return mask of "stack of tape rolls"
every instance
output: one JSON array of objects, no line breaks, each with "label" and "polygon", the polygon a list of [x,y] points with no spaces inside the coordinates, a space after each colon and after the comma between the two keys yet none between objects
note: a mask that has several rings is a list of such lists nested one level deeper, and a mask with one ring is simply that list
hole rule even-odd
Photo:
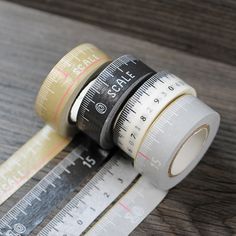
[{"label": "stack of tape rolls", "polygon": [[86,87],[86,92],[76,99],[80,102],[75,102],[73,109],[77,116],[77,123],[77,127],[88,135],[97,142],[104,148],[109,148],[115,145],[119,146],[127,155],[133,158],[134,162],[134,167],[142,174],[149,177],[151,181],[158,187],[162,189],[169,189],[178,183],[195,167],[209,147],[217,132],[220,119],[217,113],[197,98],[195,90],[183,81],[174,75],[164,71],[153,73],[153,70],[146,66],[139,60],[132,56],[128,55],[124,55],[111,63],[97,76],[95,80]]},{"label": "stack of tape rolls", "polygon": [[[195,90],[178,77],[166,71],[155,71],[138,59],[130,55],[124,55],[113,61],[107,55],[91,44],[83,44],[74,49],[59,61],[45,80],[39,92],[36,102],[36,111],[47,125],[27,143],[3,164],[0,168],[5,177],[1,179],[0,185],[1,195],[0,202],[3,202],[65,147],[79,130],[87,135],[105,149],[110,150],[117,146],[132,160],[135,169],[146,178],[154,190],[168,190],[185,178],[197,164],[209,147],[215,136],[219,126],[220,118],[216,112],[197,98]],[[89,235],[99,235],[96,233],[91,231]],[[112,234],[109,230],[107,235]]]}]

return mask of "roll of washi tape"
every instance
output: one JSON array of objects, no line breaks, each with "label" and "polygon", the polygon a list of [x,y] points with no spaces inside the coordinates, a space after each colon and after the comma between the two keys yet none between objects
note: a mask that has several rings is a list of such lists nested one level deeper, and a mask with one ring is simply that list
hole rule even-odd
[{"label": "roll of washi tape", "polygon": [[218,129],[220,120],[219,114],[195,97],[190,95],[183,95],[170,104],[157,118],[144,136],[136,157],[134,160],[134,167],[142,174],[148,177],[153,184],[160,189],[166,190],[171,188],[181,181],[197,164],[206,152],[213,140]]},{"label": "roll of washi tape", "polygon": [[125,55],[120,57],[108,65],[98,76],[95,80],[95,83],[89,88],[80,105],[77,120],[77,127],[98,143],[104,148],[107,149],[113,147],[112,136],[112,127],[115,117],[121,108],[123,103],[127,100],[137,86],[147,78],[154,74],[154,71],[139,60],[129,55]]},{"label": "roll of washi tape", "polygon": [[71,140],[71,138],[77,129],[73,127],[69,120],[69,113],[72,105],[76,97],[86,83],[88,83],[104,65],[109,62],[110,58],[100,50],[91,44],[82,44],[70,52],[64,57],[58,63],[52,70],[46,79],[41,88],[36,101],[36,110],[40,117],[48,124],[40,131],[28,142],[0,166],[1,179],[0,180],[0,192],[2,193],[0,197],[0,204],[2,203],[18,189],[38,171],[68,145]]},{"label": "roll of washi tape", "polygon": [[[162,72],[156,74],[146,81],[134,94],[127,102],[118,117],[114,127],[114,138],[116,143],[130,156],[134,158],[134,167],[141,173],[148,176],[159,189],[168,189],[175,185],[187,175],[192,168],[185,169],[190,163],[194,166],[198,163],[191,160],[195,158],[199,160],[208,148],[215,135],[219,125],[219,115],[199,100],[193,96],[187,96],[187,94],[192,95],[196,94],[194,89],[175,76],[166,72]],[[169,165],[173,155],[177,155],[169,171],[166,169]],[[185,141],[187,135],[192,137],[189,140]],[[170,173],[163,179],[163,173]],[[180,159],[186,157],[185,162]],[[164,185],[162,179],[166,180]],[[183,170],[179,171],[182,166]],[[181,150],[177,154],[177,150]],[[181,160],[179,165],[179,159]]]},{"label": "roll of washi tape", "polygon": [[155,74],[144,83],[132,96],[127,102],[117,117],[114,127],[113,135],[114,141],[123,151],[127,153],[130,157],[135,158],[137,154],[140,145],[147,131],[154,121],[158,116],[172,101],[180,96],[185,94],[189,94],[196,95],[195,90],[184,82],[184,81],[170,73],[164,71]]}]

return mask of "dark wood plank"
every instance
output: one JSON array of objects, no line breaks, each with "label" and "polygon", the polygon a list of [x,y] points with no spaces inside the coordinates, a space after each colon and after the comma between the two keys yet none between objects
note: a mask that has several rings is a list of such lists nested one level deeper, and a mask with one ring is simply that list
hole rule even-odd
[{"label": "dark wood plank", "polygon": [[[34,100],[41,83],[49,71],[62,55],[76,45],[83,42],[93,42],[112,56],[116,57],[125,53],[131,53],[141,58],[148,64],[154,68],[166,68],[182,78],[196,88],[201,98],[221,114],[222,120],[219,132],[212,146],[198,166],[181,184],[171,190],[165,199],[143,222],[131,235],[205,235],[209,236],[222,235],[236,235],[236,164],[235,160],[236,148],[236,98],[235,94],[236,84],[236,68],[226,64],[188,55],[184,53],[118,34],[105,31],[89,25],[14,5],[0,1],[0,133],[0,157],[1,163],[6,159],[44,125],[34,113]],[[4,204],[0,208],[1,215],[11,207],[57,162],[58,158],[41,171]],[[39,228],[31,235],[35,235]],[[61,156],[66,154],[66,150]]]},{"label": "dark wood plank", "polygon": [[234,65],[236,64],[236,1],[230,0],[169,0],[132,0],[128,1],[124,0],[115,1],[105,0],[49,0],[39,0],[35,1],[29,0],[8,0],[17,3],[69,17],[100,26],[110,30],[120,32],[125,35],[131,35],[154,43],[181,50],[208,58],[217,60]]}]

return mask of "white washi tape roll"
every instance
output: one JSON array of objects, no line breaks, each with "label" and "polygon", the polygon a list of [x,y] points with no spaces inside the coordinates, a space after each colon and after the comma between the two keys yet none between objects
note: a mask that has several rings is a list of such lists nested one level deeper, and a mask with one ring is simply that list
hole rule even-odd
[{"label": "white washi tape roll", "polygon": [[146,134],[140,147],[137,156],[134,161],[135,168],[141,173],[148,177],[153,184],[160,189],[170,189],[184,179],[197,164],[209,147],[215,136],[219,126],[220,116],[215,111],[195,97],[190,95],[185,95],[177,99],[164,110],[161,114],[153,123]]}]

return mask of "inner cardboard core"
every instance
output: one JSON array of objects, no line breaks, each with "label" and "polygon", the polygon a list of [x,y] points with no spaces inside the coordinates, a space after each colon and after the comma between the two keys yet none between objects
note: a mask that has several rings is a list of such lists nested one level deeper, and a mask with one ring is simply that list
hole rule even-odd
[{"label": "inner cardboard core", "polygon": [[209,130],[208,124],[200,127],[191,134],[186,140],[177,152],[169,167],[169,173],[170,177],[173,177],[178,175],[182,173],[192,162],[198,155],[202,149],[204,143],[208,136]]}]

